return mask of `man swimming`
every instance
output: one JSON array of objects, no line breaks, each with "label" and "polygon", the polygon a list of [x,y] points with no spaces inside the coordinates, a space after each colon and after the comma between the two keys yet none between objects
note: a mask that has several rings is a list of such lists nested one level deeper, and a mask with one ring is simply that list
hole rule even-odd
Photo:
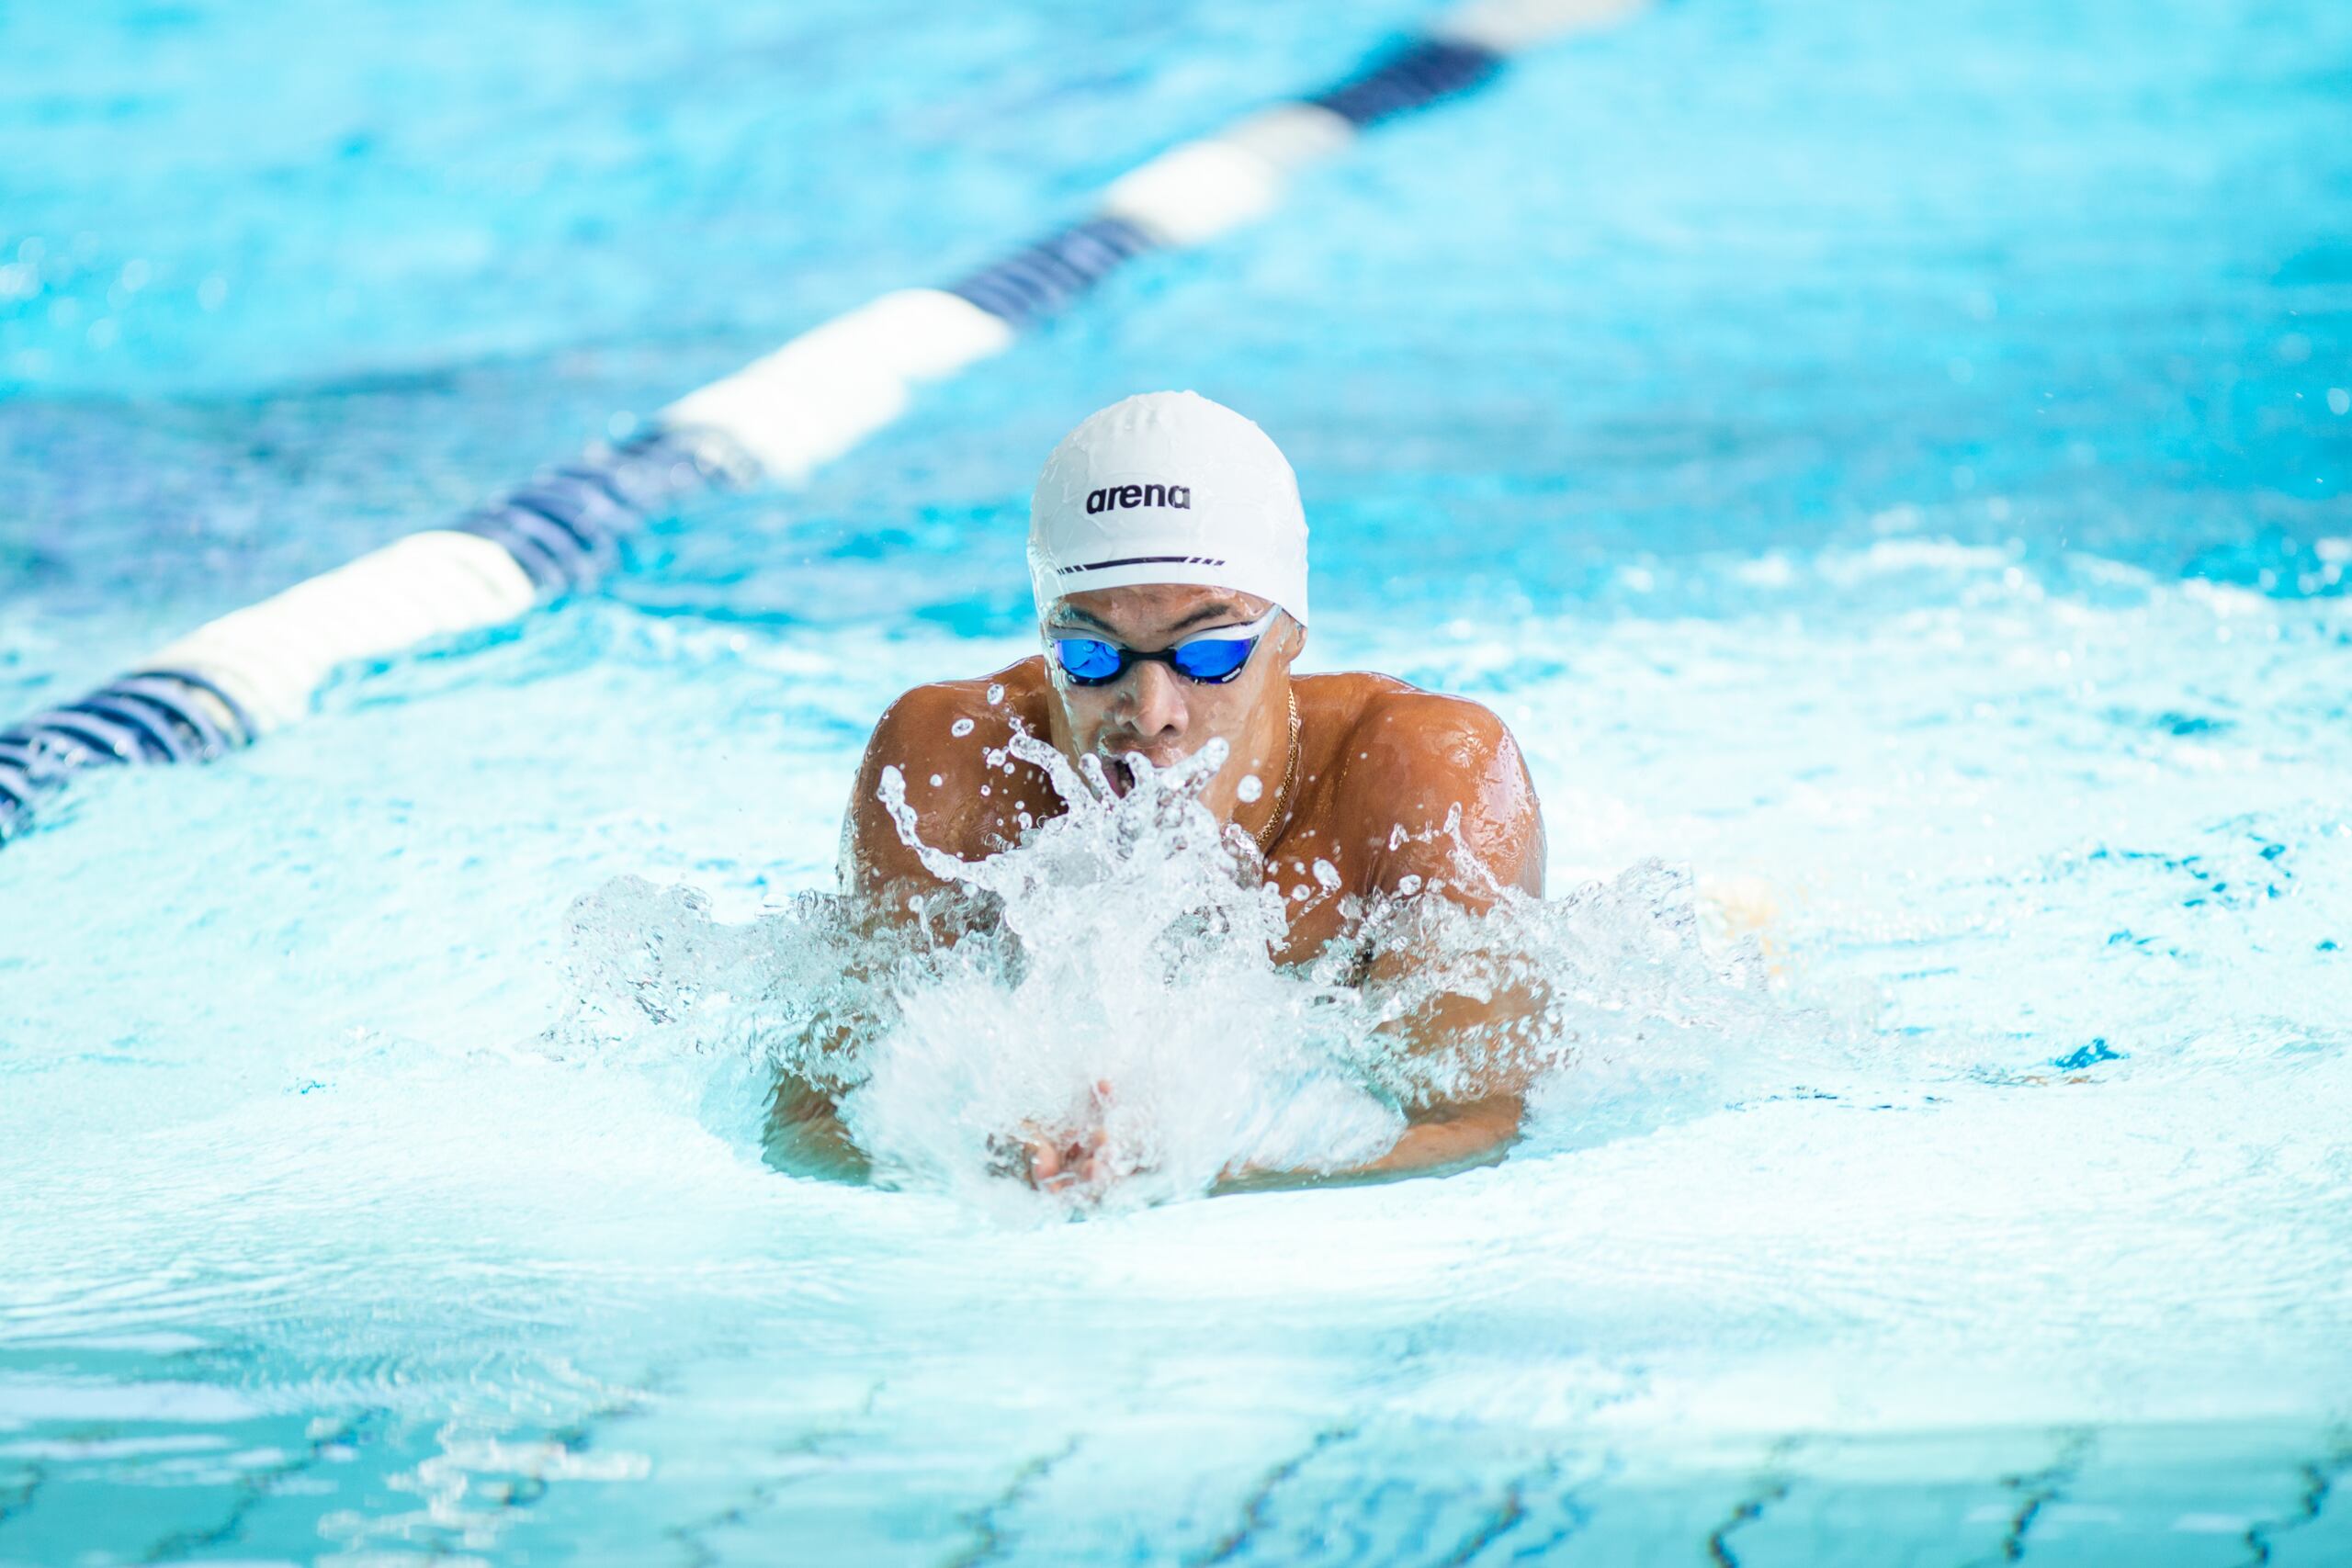
[{"label": "man swimming", "polygon": [[[1188,391],[1136,395],[1088,417],[1050,455],[1033,496],[1028,560],[1045,650],[989,676],[918,686],[884,713],[866,749],[843,828],[843,888],[892,913],[942,888],[884,804],[885,773],[896,769],[927,848],[974,861],[998,852],[1065,807],[1046,771],[1004,755],[1016,728],[1046,739],[1070,762],[1095,758],[1114,792],[1134,786],[1133,758],[1163,769],[1222,740],[1228,753],[1198,798],[1216,818],[1247,834],[1284,899],[1287,934],[1275,960],[1300,963],[1347,932],[1349,899],[1437,897],[1482,912],[1512,890],[1541,896],[1545,848],[1539,803],[1516,742],[1486,707],[1370,672],[1292,676],[1308,626],[1306,523],[1293,469],[1270,438],[1244,416]],[[1523,1103],[1504,1079],[1501,1088],[1464,1102],[1408,1106],[1409,1126],[1387,1154],[1351,1175],[1438,1170],[1498,1156],[1517,1134]],[[1026,1177],[1042,1187],[1092,1183],[1104,1176],[1101,1132],[1081,1127],[1019,1132]],[[1440,1041],[1486,1023],[1504,1002],[1446,995],[1419,1028]],[[1375,981],[1410,967],[1414,953],[1375,953],[1363,977]],[[795,1115],[822,1118],[827,1109],[806,1095]]]}]

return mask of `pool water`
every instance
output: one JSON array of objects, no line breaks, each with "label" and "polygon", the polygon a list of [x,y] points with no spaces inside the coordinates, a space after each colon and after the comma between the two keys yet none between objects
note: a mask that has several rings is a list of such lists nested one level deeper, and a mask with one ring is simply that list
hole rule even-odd
[{"label": "pool water", "polygon": [[[665,528],[597,598],[338,683],[313,719],[219,767],[105,777],[0,854],[0,1562],[2332,1563],[2352,1560],[2352,508],[2343,497],[2352,425],[2352,9],[2317,3],[1975,0],[1928,8],[1695,0],[1521,63],[1490,94],[1373,138],[1252,231],[1137,265],[797,492],[722,497]],[[985,9],[367,4],[336,10],[103,3],[0,14],[0,701],[13,715],[80,694],[176,633],[489,496],[527,469],[888,287],[945,280],[1080,209],[1107,177],[1253,105],[1335,78],[1418,7],[1184,1],[1127,15],[1049,0]],[[1527,750],[1601,1029],[1504,1165],[1441,1181],[1168,1201],[1050,1224],[969,1168],[904,1164],[897,1190],[796,1179],[762,1158],[749,1060],[722,992],[831,882],[839,815],[866,729],[900,688],[1026,652],[1025,491],[1046,449],[1088,410],[1148,387],[1193,387],[1251,413],[1294,457],[1316,533],[1316,668],[1372,667],[1492,704]],[[1007,1051],[1002,997],[931,1007],[904,1060],[956,1072],[962,1028]],[[1053,1021],[1116,1012],[1077,967],[1046,998],[1037,1049],[1082,1070],[1091,1043]],[[633,964],[694,1003],[674,1024],[614,1021]],[[1764,915],[1763,978],[1725,978],[1721,910]],[[1238,1007],[1165,1024],[1200,1051],[1263,1026]],[[902,1150],[948,1113],[910,1089],[877,1112]]]}]

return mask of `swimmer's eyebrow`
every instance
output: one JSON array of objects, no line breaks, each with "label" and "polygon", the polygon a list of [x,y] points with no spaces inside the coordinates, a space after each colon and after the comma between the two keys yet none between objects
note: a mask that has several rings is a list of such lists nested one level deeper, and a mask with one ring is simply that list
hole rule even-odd
[{"label": "swimmer's eyebrow", "polygon": [[[1251,618],[1238,605],[1229,603],[1210,603],[1182,618],[1169,628],[1170,636],[1207,621],[1219,619],[1246,621]],[[1065,605],[1053,619],[1059,621],[1078,621],[1115,636],[1121,635],[1106,622],[1077,607]]]},{"label": "swimmer's eyebrow", "polygon": [[1169,629],[1172,634],[1209,620],[1238,618],[1245,622],[1251,618],[1239,605],[1229,603],[1217,603],[1205,605],[1181,620]]}]

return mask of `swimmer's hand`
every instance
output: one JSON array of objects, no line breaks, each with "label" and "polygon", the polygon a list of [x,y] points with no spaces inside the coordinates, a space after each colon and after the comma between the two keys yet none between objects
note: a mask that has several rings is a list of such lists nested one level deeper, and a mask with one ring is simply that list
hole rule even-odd
[{"label": "swimmer's hand", "polygon": [[1113,1174],[1106,1154],[1107,1132],[1100,1127],[1083,1135],[1030,1133],[1019,1140],[1020,1151],[1026,1163],[1023,1173],[1031,1185],[1041,1191],[1055,1192],[1074,1187],[1093,1188],[1107,1185]]},{"label": "swimmer's hand", "polygon": [[1040,1191],[1097,1197],[1124,1175],[1132,1174],[1132,1167],[1114,1156],[1106,1118],[1114,1095],[1106,1079],[1094,1084],[1087,1120],[1080,1125],[1047,1128],[1029,1123],[995,1144],[1001,1168]]}]

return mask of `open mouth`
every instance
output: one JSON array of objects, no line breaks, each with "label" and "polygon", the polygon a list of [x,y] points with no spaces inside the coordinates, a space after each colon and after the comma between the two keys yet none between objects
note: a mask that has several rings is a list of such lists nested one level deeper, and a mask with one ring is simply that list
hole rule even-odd
[{"label": "open mouth", "polygon": [[1133,789],[1136,777],[1132,764],[1124,757],[1104,756],[1102,760],[1104,775],[1114,795],[1123,797]]}]

